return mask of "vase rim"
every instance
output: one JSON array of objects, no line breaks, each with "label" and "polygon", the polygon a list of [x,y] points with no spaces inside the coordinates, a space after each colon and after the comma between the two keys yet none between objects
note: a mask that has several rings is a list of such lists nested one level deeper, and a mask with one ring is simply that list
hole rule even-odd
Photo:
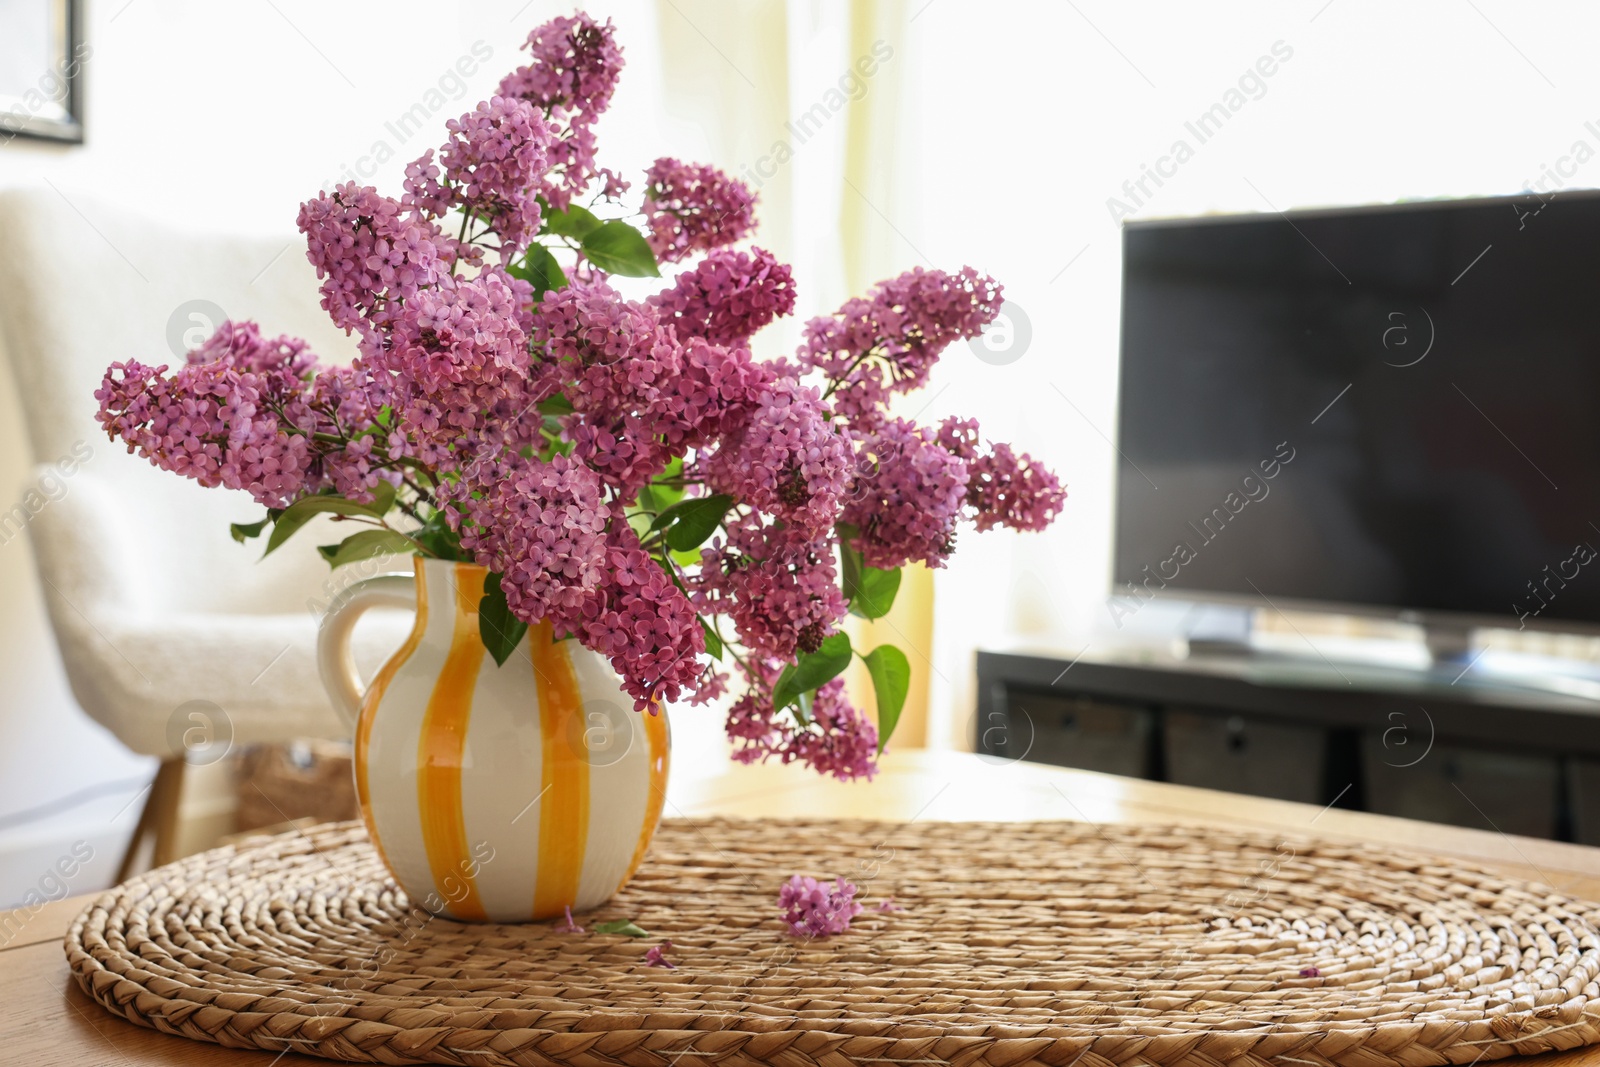
[{"label": "vase rim", "polygon": [[409,558],[427,565],[446,565],[452,567],[466,567],[475,570],[487,572],[488,568],[484,565],[468,560],[451,560],[438,557],[426,556],[420,553],[412,553]]}]

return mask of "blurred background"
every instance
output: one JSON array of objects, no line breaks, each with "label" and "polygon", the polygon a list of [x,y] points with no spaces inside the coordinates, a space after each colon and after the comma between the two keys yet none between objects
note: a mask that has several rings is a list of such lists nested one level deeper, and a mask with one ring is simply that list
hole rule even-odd
[{"label": "blurred background", "polygon": [[[1525,7],[1502,0],[1381,4],[1373,0],[1306,0],[1218,4],[931,0],[596,0],[587,10],[616,20],[628,67],[600,131],[604,161],[634,179],[659,155],[713,163],[760,190],[758,243],[796,266],[799,312],[759,338],[758,355],[792,350],[802,321],[911,266],[977,267],[1002,281],[1011,307],[995,337],[948,352],[925,393],[908,398],[904,413],[932,423],[957,412],[1054,467],[1070,490],[1065,515],[1046,535],[967,535],[948,569],[911,585],[889,626],[913,649],[919,682],[897,744],[971,748],[977,649],[1027,645],[1071,656],[1108,627],[1121,219],[1522,192],[1582,139],[1600,144],[1600,74],[1587,51],[1600,32],[1600,9],[1574,2]],[[86,0],[81,6],[81,144],[0,134],[0,188],[46,189],[63,207],[64,242],[111,242],[112,218],[141,215],[201,236],[249,234],[265,244],[257,278],[314,287],[293,223],[299,202],[350,177],[397,192],[405,163],[443,139],[443,124],[492,92],[532,27],[572,6],[535,2]],[[0,563],[0,908],[20,901],[50,860],[78,841],[94,850],[74,893],[109,882],[157,763],[133,754],[81,711],[68,686],[44,608],[28,537],[5,532]],[[237,825],[236,752],[190,774],[181,807],[184,849],[205,846]],[[38,489],[33,450],[14,378],[0,373],[0,508]],[[673,713],[680,774],[712,774],[727,763],[718,714],[686,707]],[[1195,119],[1236,89],[1247,96],[1230,120],[1160,182],[1138,182]],[[170,301],[114,337],[103,358],[170,362],[168,328],[182,301]],[[105,271],[70,278],[91,317],[99,289],[159,283],[156,261],[130,246]],[[0,60],[32,30],[37,4],[0,0]],[[1558,189],[1597,185],[1600,161],[1564,169]],[[83,467],[104,463],[116,447],[95,437]],[[0,91],[25,112],[31,87],[25,79]],[[1273,75],[1240,83],[1264,55],[1277,57]],[[213,534],[245,571],[256,555]],[[201,283],[183,301],[213,299]]]}]

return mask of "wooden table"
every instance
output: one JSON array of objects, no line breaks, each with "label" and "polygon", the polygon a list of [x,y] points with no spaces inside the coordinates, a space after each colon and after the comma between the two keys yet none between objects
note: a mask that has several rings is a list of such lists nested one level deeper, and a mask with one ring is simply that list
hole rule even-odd
[{"label": "wooden table", "polygon": [[[1023,763],[1010,763],[963,754],[911,750],[887,757],[876,782],[847,785],[820,778],[798,767],[748,767],[712,780],[676,780],[669,792],[668,816],[707,815],[769,816],[792,815],[872,817],[891,821],[1068,819],[1096,823],[1176,823],[1218,825],[1359,840],[1427,850],[1486,863],[1523,877],[1543,881],[1574,895],[1600,900],[1600,849],[1371,815]],[[60,942],[71,920],[91,898],[86,896],[50,904],[29,918],[0,953],[0,1062],[42,1067],[145,1067],[149,1065],[242,1065],[302,1067],[329,1062],[291,1054],[230,1050],[160,1034],[111,1016],[81,993],[70,977]],[[1498,1062],[1555,1067],[1600,1067],[1599,1047]]]}]

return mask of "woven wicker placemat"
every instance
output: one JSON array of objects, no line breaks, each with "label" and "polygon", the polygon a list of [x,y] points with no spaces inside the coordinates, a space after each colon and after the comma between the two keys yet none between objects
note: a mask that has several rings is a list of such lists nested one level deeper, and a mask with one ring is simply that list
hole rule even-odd
[{"label": "woven wicker placemat", "polygon": [[[72,924],[65,947],[78,983],[105,1008],[131,1021],[197,1040],[355,1061],[653,1067],[707,1063],[819,1067],[901,1064],[1084,1067],[1285,1063],[1371,1067],[1459,1064],[1600,1042],[1600,906],[1454,861],[1349,845],[1182,827],[1099,827],[1078,823],[990,824],[667,820],[637,878],[609,905],[580,919],[591,933],[561,933],[552,925],[463,925],[416,913],[389,880],[358,825],[341,824],[209,852],[155,871],[104,894]],[[794,872],[851,878],[867,907],[843,936],[807,942],[789,936],[775,906],[779,884]],[[595,922],[626,917],[650,932],[644,940],[592,933]],[[666,938],[675,970],[646,966],[646,952]],[[904,911],[877,909],[890,896]]]}]

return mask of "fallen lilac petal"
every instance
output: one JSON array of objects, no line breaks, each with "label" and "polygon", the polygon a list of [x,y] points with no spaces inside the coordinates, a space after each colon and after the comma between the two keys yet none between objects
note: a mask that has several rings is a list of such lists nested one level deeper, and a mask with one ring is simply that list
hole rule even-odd
[{"label": "fallen lilac petal", "polygon": [[852,918],[864,909],[854,898],[856,887],[839,876],[831,886],[814,878],[796,874],[781,887],[778,902],[792,936],[814,938],[828,937],[848,930]]}]

